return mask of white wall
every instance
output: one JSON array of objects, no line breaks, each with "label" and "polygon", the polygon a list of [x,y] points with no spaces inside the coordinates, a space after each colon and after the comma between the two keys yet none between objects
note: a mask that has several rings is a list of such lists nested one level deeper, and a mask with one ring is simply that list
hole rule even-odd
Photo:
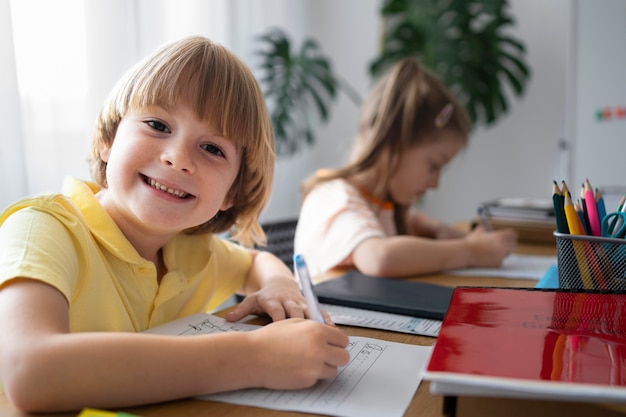
[{"label": "white wall", "polygon": [[21,113],[18,106],[13,105],[18,101],[18,88],[14,81],[16,77],[14,49],[12,45],[13,41],[12,28],[10,17],[9,0],[0,0],[0,62],[4,63],[0,68],[0,125],[2,129],[0,136],[0,179],[2,183],[0,190],[0,203],[4,202],[8,203],[24,196],[23,192],[26,187],[24,156],[23,148],[20,142],[21,136]]},{"label": "white wall", "polygon": [[[577,29],[576,44],[574,91],[571,126],[571,134],[573,170],[573,179],[580,184],[587,177],[595,187],[621,186],[621,193],[626,192],[625,170],[626,164],[626,116],[619,117],[615,109],[620,108],[626,111],[626,0],[604,0],[601,7],[596,7],[595,2],[579,1],[575,20]],[[596,118],[596,112],[607,110],[611,112],[611,118]]]},{"label": "white wall", "polygon": [[[136,0],[84,0],[90,28],[98,27],[103,39],[87,39],[91,51],[101,57],[101,64],[89,68],[91,95],[89,102],[80,112],[94,115],[86,117],[71,114],[67,117],[93,120],[99,104],[119,73],[163,42],[191,33],[204,34],[228,47],[245,60],[254,70],[258,63],[252,52],[257,48],[254,37],[275,26],[283,28],[299,49],[303,37],[316,37],[325,53],[331,57],[335,70],[365,97],[370,86],[369,63],[376,57],[379,40],[379,11],[381,0]],[[511,112],[494,127],[477,129],[471,137],[469,147],[444,172],[440,190],[427,194],[422,209],[447,221],[463,220],[473,216],[478,202],[500,196],[549,197],[552,179],[562,179],[564,170],[559,166],[558,140],[562,129],[568,79],[568,62],[572,43],[570,33],[574,0],[510,0],[511,9],[516,22],[513,33],[524,41],[528,50],[528,60],[533,73],[524,98],[511,100]],[[316,130],[317,143],[300,154],[278,160],[275,184],[270,204],[263,213],[262,220],[275,220],[298,216],[300,202],[299,183],[318,168],[340,165],[346,158],[358,118],[358,107],[341,94],[333,109],[330,122]],[[28,194],[59,189],[62,178],[71,165],[61,160],[58,168],[35,165],[37,183],[29,184]],[[76,136],[74,145],[63,145],[63,159],[81,164],[70,174],[88,177],[84,158],[91,132],[90,127]],[[120,45],[99,46],[98,41],[112,40]],[[114,71],[99,75],[105,67]],[[48,153],[35,148],[47,160]],[[594,2],[594,7],[601,7],[604,2]],[[107,11],[106,7],[114,7],[117,12]],[[223,11],[232,19],[223,19]],[[61,143],[49,139],[48,144]]]},{"label": "white wall", "polygon": [[[494,127],[477,129],[472,136],[468,148],[447,167],[442,177],[439,190],[429,193],[422,205],[424,211],[450,222],[468,219],[474,215],[478,203],[488,199],[503,196],[550,198],[552,179],[562,180],[565,172],[559,164],[558,144],[564,122],[569,52],[571,44],[570,35],[572,4],[571,0],[512,0],[510,4],[516,24],[510,31],[526,43],[528,61],[533,73],[524,98],[511,100],[511,112]],[[343,0],[339,2],[330,0],[315,0],[315,7],[309,6],[310,32],[305,35],[317,37],[323,48],[333,59],[335,69],[365,96],[370,81],[366,66],[376,56],[379,31],[378,10],[380,2],[375,0]],[[337,165],[345,160],[355,127],[358,110],[346,97],[342,97],[335,107],[331,122],[317,130],[317,144],[305,154],[279,161],[273,197],[263,216],[266,221],[297,216],[299,202],[298,185],[302,179],[321,167]]]},{"label": "white wall", "polygon": [[559,143],[565,121],[569,54],[571,49],[571,39],[570,35],[572,4],[569,0],[512,0],[511,5],[516,23],[514,32],[526,45],[529,65],[532,70],[532,76],[523,99],[511,101],[511,112],[494,127],[478,129],[471,138],[466,153],[454,161],[440,183],[440,190],[427,196],[424,210],[432,215],[436,214],[448,221],[457,221],[467,219],[474,215],[477,205],[482,201],[497,197],[522,197],[550,199],[553,179],[562,180],[567,172],[566,167],[560,166]]},{"label": "white wall", "polygon": [[[334,70],[344,78],[364,97],[370,85],[370,78],[367,71],[367,64],[375,58],[378,41],[378,18],[379,0],[316,0],[299,2],[305,6],[310,26],[303,35],[317,39],[324,53],[331,58]],[[343,163],[347,157],[357,121],[359,108],[341,92],[334,104],[329,123],[321,126],[316,130],[316,144],[291,157],[279,158],[276,169],[276,178],[271,200],[262,217],[265,221],[297,217],[300,204],[299,183],[319,168],[337,166]],[[291,30],[288,25],[283,28],[290,34]],[[294,37],[298,47],[301,41]]]}]

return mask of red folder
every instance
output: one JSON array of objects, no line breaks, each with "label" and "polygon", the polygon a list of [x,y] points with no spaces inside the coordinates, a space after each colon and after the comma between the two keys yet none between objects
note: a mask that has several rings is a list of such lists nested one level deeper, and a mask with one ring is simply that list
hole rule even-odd
[{"label": "red folder", "polygon": [[476,288],[461,288],[455,290],[425,374],[425,379],[431,381],[431,392],[452,396],[460,395],[527,398],[626,403],[626,293],[574,292],[536,289]]}]

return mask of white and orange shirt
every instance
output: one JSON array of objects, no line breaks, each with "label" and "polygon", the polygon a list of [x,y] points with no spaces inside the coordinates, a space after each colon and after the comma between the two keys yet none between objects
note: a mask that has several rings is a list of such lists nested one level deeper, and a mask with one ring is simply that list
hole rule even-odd
[{"label": "white and orange shirt", "polygon": [[335,268],[352,266],[352,253],[359,244],[368,238],[392,236],[397,234],[394,219],[393,202],[383,202],[369,195],[344,179],[335,179],[318,185],[306,196],[302,206],[295,236],[294,252],[302,254],[306,259],[311,275],[315,278]]}]

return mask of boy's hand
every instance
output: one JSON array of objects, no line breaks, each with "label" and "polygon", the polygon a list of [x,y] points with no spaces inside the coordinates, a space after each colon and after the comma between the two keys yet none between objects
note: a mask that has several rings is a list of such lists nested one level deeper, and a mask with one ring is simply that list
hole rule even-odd
[{"label": "boy's hand", "polygon": [[[244,293],[248,294],[244,300],[232,311],[227,314],[225,318],[229,321],[238,321],[250,314],[268,314],[274,322],[288,318],[308,318],[306,301],[300,290],[295,277],[286,265],[275,256],[267,252],[259,252],[255,251],[253,263],[246,284],[243,289]],[[322,311],[326,323],[335,326],[326,312]]]},{"label": "boy's hand", "polygon": [[277,278],[272,280],[261,289],[249,295],[232,311],[227,314],[226,319],[230,321],[237,321],[245,317],[250,314],[268,314],[274,322],[288,318],[305,318],[307,307],[305,300],[293,278]]},{"label": "boy's hand", "polygon": [[259,372],[249,372],[263,378],[257,382],[260,386],[272,389],[298,389],[310,387],[320,380],[334,377],[337,373],[338,367],[346,365],[351,357],[346,349],[349,342],[349,337],[336,327],[327,326],[312,320],[290,319],[269,324],[258,330],[246,333],[254,340],[251,344],[256,348],[255,352],[256,356],[252,362]]}]

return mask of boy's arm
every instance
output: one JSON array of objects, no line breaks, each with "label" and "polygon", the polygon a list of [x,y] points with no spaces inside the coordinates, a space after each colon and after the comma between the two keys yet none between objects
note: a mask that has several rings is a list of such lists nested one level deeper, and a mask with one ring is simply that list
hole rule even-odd
[{"label": "boy's arm", "polygon": [[69,333],[68,302],[54,287],[33,280],[17,279],[0,289],[0,376],[7,396],[15,406],[26,411],[57,411],[78,410],[86,407],[107,408],[122,407],[162,401],[227,390],[254,387],[293,389],[311,386],[320,378],[336,376],[337,367],[345,364],[350,357],[344,349],[349,339],[336,328],[308,320],[293,319],[271,324],[253,332],[239,332],[183,337],[136,333],[102,332]]}]

